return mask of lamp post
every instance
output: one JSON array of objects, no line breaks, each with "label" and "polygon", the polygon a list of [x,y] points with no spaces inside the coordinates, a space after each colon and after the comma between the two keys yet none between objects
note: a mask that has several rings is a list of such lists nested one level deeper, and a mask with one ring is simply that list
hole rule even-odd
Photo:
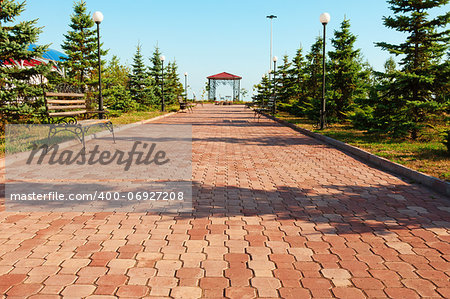
[{"label": "lamp post", "polygon": [[162,94],[161,111],[163,112],[165,111],[165,107],[164,92],[164,64],[165,56],[161,54],[160,59],[162,63]]},{"label": "lamp post", "polygon": [[272,114],[275,114],[276,112],[276,63],[279,57],[275,56],[273,58],[274,67],[273,74],[273,101]]},{"label": "lamp post", "polygon": [[[278,17],[274,15],[269,15],[265,17],[269,19],[270,19],[270,47],[269,68],[271,71],[272,63],[272,51],[273,33],[273,19]],[[269,82],[270,80],[270,71],[269,73]]]},{"label": "lamp post", "polygon": [[[94,21],[97,25],[97,29],[98,59],[98,69],[99,89],[99,111],[102,112],[103,110],[102,86],[101,77],[101,58],[100,41],[100,37],[99,28],[100,24],[103,20],[103,15],[100,11],[96,11],[93,15],[93,19]],[[103,120],[103,113],[99,113],[99,118]]]},{"label": "lamp post", "polygon": [[188,73],[186,72],[184,73],[185,79],[185,90],[186,102],[188,97],[187,89],[188,85],[187,87],[187,79]]},{"label": "lamp post", "polygon": [[275,76],[276,78],[277,72],[277,63],[278,57],[274,56],[273,59],[273,96],[272,94],[273,98],[272,114],[275,114],[277,111],[276,91],[276,86],[277,82]]},{"label": "lamp post", "polygon": [[325,77],[326,75],[325,54],[326,38],[326,25],[329,23],[330,19],[330,15],[327,13],[322,13],[319,19],[320,21],[323,25],[323,73],[322,100],[322,105],[320,113],[320,130],[324,129],[325,124],[326,120],[326,106],[325,93],[326,89],[325,85],[326,81]]}]

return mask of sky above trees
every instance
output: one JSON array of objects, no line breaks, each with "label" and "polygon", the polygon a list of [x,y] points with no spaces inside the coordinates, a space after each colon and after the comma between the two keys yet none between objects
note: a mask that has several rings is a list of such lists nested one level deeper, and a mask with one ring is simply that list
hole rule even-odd
[{"label": "sky above trees", "polygon": [[[252,93],[252,86],[260,81],[262,75],[269,70],[269,37],[270,23],[266,15],[273,14],[279,16],[274,22],[273,54],[280,58],[286,53],[292,58],[300,45],[306,50],[313,44],[317,35],[321,34],[322,27],[318,19],[321,12],[330,12],[331,21],[328,27],[327,48],[331,51],[331,44],[329,39],[345,17],[350,19],[352,33],[357,36],[356,47],[361,48],[363,57],[376,69],[381,70],[389,54],[374,46],[374,42],[385,41],[391,43],[398,43],[404,39],[403,35],[385,27],[381,18],[392,14],[387,3],[383,0],[371,1],[349,0],[337,1],[333,0],[315,1],[285,0],[277,2],[262,0],[244,0],[214,1],[206,0],[184,1],[180,0],[158,1],[134,0],[130,1],[87,0],[88,11],[101,10],[106,18],[101,25],[102,40],[106,48],[110,49],[107,58],[117,55],[123,63],[130,65],[138,43],[142,44],[142,54],[146,59],[151,56],[157,43],[161,51],[169,60],[176,59],[180,76],[184,78],[184,72],[189,72],[190,98],[193,90],[199,99],[207,76],[224,71],[243,76],[242,86]],[[43,0],[28,0],[26,10],[18,20],[28,20],[38,18],[38,26],[44,27],[39,40],[39,44],[52,44],[51,48],[60,50],[64,35],[68,31],[73,5],[73,1]],[[223,86],[217,93],[223,96],[231,95],[231,88]],[[449,5],[431,12],[431,14],[440,14],[450,9]]]}]

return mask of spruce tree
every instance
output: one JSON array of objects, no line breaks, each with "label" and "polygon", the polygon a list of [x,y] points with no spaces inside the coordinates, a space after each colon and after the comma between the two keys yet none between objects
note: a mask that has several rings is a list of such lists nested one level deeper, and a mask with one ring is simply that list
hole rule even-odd
[{"label": "spruce tree", "polygon": [[329,119],[336,118],[341,121],[347,119],[348,114],[351,110],[356,98],[364,96],[366,91],[365,86],[369,73],[365,71],[361,62],[361,58],[360,49],[355,49],[354,44],[357,37],[350,32],[350,23],[348,19],[344,19],[339,30],[334,31],[334,37],[331,41],[334,50],[329,52],[330,62],[329,73],[331,89],[330,93],[331,98],[326,101],[334,107],[333,111],[329,109],[327,115]]},{"label": "spruce tree", "polygon": [[254,90],[256,91],[255,102],[259,104],[263,104],[268,102],[268,100],[272,93],[272,86],[269,80],[267,75],[264,75],[260,83],[254,86]]},{"label": "spruce tree", "polygon": [[[375,110],[376,116],[381,116],[387,114],[393,114],[393,120],[378,129],[398,135],[403,135],[409,132],[412,139],[417,139],[421,128],[427,120],[448,105],[448,99],[438,96],[443,83],[448,85],[448,62],[441,62],[449,46],[449,36],[450,30],[445,29],[450,19],[450,12],[431,18],[428,13],[430,9],[441,7],[448,4],[449,0],[388,0],[391,9],[395,15],[382,18],[385,26],[407,35],[405,42],[398,44],[392,44],[385,42],[379,42],[375,44],[393,55],[402,57],[399,64],[401,68],[392,74],[393,79],[389,86],[389,91],[381,96],[391,98],[391,106],[378,105]],[[441,26],[444,30],[438,30]]]},{"label": "spruce tree", "polygon": [[30,44],[36,42],[40,33],[42,32],[41,28],[36,27],[37,20],[19,22],[14,24],[15,19],[24,11],[26,2],[17,3],[15,0],[2,0],[0,3],[0,99],[1,127],[6,123],[28,122],[33,121],[35,117],[41,116],[40,112],[43,112],[44,107],[42,97],[42,89],[40,85],[42,77],[48,72],[50,65],[43,64],[31,67],[22,67],[21,62],[26,61],[30,61],[35,57],[40,57],[46,50],[48,46],[37,46],[31,50],[29,48]]},{"label": "spruce tree", "polygon": [[393,80],[393,75],[396,71],[396,61],[391,57],[384,62],[384,72],[379,72],[371,70],[367,86],[368,86],[368,92],[367,97],[359,99],[353,113],[349,116],[354,127],[362,130],[366,130],[370,133],[379,131],[388,124],[395,120],[396,115],[391,113],[387,113],[379,115],[373,111],[375,107],[383,107],[383,109],[390,110],[395,109],[395,99],[391,97],[380,97],[380,94],[387,94],[390,84]]},{"label": "spruce tree", "polygon": [[289,103],[293,93],[291,86],[291,83],[289,71],[291,65],[288,55],[283,55],[283,63],[279,66],[275,75],[276,83],[276,89],[277,103]]},{"label": "spruce tree", "polygon": [[323,37],[317,37],[315,43],[311,47],[310,52],[306,56],[307,61],[306,68],[307,75],[306,84],[306,90],[307,100],[305,104],[306,108],[306,113],[309,118],[315,120],[319,118],[321,106],[322,78],[323,66],[323,56],[322,52],[323,44]]},{"label": "spruce tree", "polygon": [[[64,35],[65,39],[61,47],[64,49],[68,57],[65,60],[64,65],[66,69],[66,77],[68,82],[77,86],[85,90],[90,88],[89,86],[93,87],[98,86],[98,75],[96,75],[98,67],[98,56],[97,35],[94,26],[94,22],[90,14],[87,10],[85,1],[81,0],[74,3],[74,12],[71,16],[71,22],[70,26],[71,30]],[[101,50],[101,55],[106,55],[107,51]]]},{"label": "spruce tree", "polygon": [[[160,57],[162,54],[158,46],[155,46],[155,48],[151,58],[150,57],[150,62],[151,64],[149,68],[149,73],[152,78],[154,82],[154,88],[155,96],[159,99],[163,98],[162,97],[161,89],[162,79],[162,63],[160,59]],[[163,67],[165,68],[164,73],[166,73],[166,69],[167,65]]]},{"label": "spruce tree", "polygon": [[296,51],[296,55],[292,58],[291,67],[289,70],[289,74],[291,87],[291,92],[290,90],[292,100],[295,102],[296,110],[297,114],[303,114],[302,112],[306,108],[305,104],[307,101],[307,89],[306,85],[307,75],[306,70],[307,64],[304,56],[302,47],[298,47],[300,48]]},{"label": "spruce tree", "polygon": [[131,73],[129,76],[129,89],[131,94],[131,98],[137,103],[148,105],[154,104],[153,84],[154,82],[149,76],[146,70],[147,69],[144,63],[143,57],[141,53],[141,47],[138,43],[136,50],[136,52],[133,58],[133,61]]},{"label": "spruce tree", "polygon": [[169,62],[165,71],[165,80],[164,87],[166,103],[171,104],[176,103],[177,99],[178,96],[184,93],[184,89],[182,84],[180,81],[178,73],[178,67],[176,63],[176,61],[172,62]]},{"label": "spruce tree", "polygon": [[133,63],[131,67],[131,72],[129,76],[129,89],[131,93],[131,96],[134,101],[139,102],[142,98],[142,93],[146,86],[146,82],[147,76],[146,69],[141,52],[141,47],[138,43],[135,54],[133,58]]}]

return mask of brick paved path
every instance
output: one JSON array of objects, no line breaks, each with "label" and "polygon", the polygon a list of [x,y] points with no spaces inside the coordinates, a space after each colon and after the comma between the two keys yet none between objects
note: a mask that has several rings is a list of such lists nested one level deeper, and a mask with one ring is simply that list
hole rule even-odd
[{"label": "brick paved path", "polygon": [[47,298],[100,296],[139,297],[152,296],[180,298],[220,297],[237,298],[270,297],[299,298],[320,297],[357,298],[374,297],[410,298],[425,297],[450,297],[450,250],[449,241],[450,201],[424,188],[409,184],[394,176],[373,168],[339,151],[264,118],[259,123],[252,120],[252,112],[242,106],[207,106],[195,108],[194,114],[178,114],[161,121],[167,123],[193,123],[193,175],[194,215],[148,215],[132,213],[0,213],[0,293],[13,297]]}]

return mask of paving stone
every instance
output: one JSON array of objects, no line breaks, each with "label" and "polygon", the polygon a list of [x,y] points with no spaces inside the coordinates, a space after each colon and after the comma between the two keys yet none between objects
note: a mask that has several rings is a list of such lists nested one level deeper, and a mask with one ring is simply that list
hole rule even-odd
[{"label": "paving stone", "polygon": [[256,298],[256,291],[254,288],[248,287],[230,287],[225,290],[225,295],[227,298],[234,299],[249,299]]},{"label": "paving stone", "polygon": [[97,280],[96,284],[99,285],[105,285],[118,286],[124,284],[127,280],[128,279],[127,276],[118,274],[110,274],[102,276]]},{"label": "paving stone", "polygon": [[224,288],[228,287],[229,284],[228,279],[227,279],[223,277],[205,277],[200,279],[200,287],[203,289],[217,289]]},{"label": "paving stone", "polygon": [[179,286],[172,289],[170,294],[172,298],[179,299],[194,299],[201,298],[202,294],[202,289],[198,287]]},{"label": "paving stone", "polygon": [[420,298],[420,296],[414,291],[413,290],[402,287],[403,288],[387,288],[386,287],[385,292],[389,297],[394,298]]},{"label": "paving stone", "polygon": [[23,283],[25,284],[16,285],[11,288],[7,292],[8,297],[27,297],[37,293],[42,287],[42,285],[37,283]]},{"label": "paving stone", "polygon": [[74,298],[86,297],[90,295],[94,292],[95,288],[95,286],[91,285],[70,285],[65,287],[61,294],[65,297],[76,297]]},{"label": "paving stone", "polygon": [[333,294],[338,298],[346,299],[347,298],[357,299],[359,298],[363,299],[366,298],[366,297],[361,290],[355,288],[345,287],[338,287],[332,289]]},{"label": "paving stone", "polygon": [[49,285],[64,286],[72,284],[77,278],[78,277],[74,275],[64,274],[56,274],[58,275],[51,276],[47,278],[44,282],[45,285]]},{"label": "paving stone", "polygon": [[122,297],[140,298],[144,296],[148,293],[149,288],[147,286],[133,285],[125,285],[119,287],[116,293],[117,296]]}]

